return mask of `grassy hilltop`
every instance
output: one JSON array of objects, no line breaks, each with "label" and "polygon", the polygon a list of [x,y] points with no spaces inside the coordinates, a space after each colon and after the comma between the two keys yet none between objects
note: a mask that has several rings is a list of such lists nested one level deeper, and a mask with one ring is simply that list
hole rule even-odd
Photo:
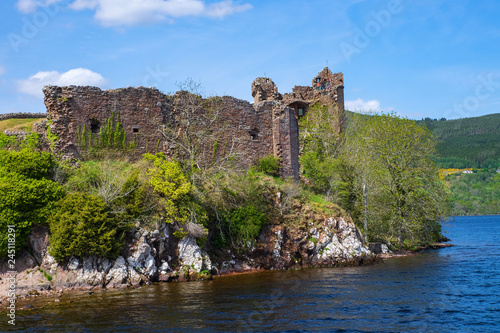
[{"label": "grassy hilltop", "polygon": [[35,123],[39,122],[45,119],[46,118],[28,118],[24,119],[12,119],[0,120],[0,132],[4,132],[5,130],[20,131],[30,131]]}]

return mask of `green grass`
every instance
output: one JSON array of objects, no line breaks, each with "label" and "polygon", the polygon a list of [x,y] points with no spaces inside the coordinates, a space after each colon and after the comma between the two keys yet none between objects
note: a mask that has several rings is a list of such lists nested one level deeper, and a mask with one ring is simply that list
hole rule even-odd
[{"label": "green grass", "polygon": [[327,200],[323,195],[315,194],[309,191],[304,191],[303,194],[306,200],[305,204],[309,206],[315,210],[315,211],[324,213],[329,215],[336,216],[340,214],[342,210],[339,206],[332,202]]},{"label": "green grass", "polygon": [[40,269],[40,273],[41,271],[45,277],[49,282],[52,281],[53,277],[52,279],[52,276],[45,272],[44,270]]},{"label": "green grass", "polygon": [[31,131],[33,124],[34,124],[41,121],[47,119],[45,118],[27,118],[25,119],[12,119],[0,120],[0,132],[4,132],[5,130],[22,131]]},{"label": "green grass", "polygon": [[[323,195],[313,193],[308,187],[303,185],[300,194],[300,199],[305,206],[309,207],[313,211],[319,214],[331,215],[332,216],[337,216],[342,213],[346,213],[338,205],[332,202],[327,200]],[[260,183],[266,186],[273,186],[279,190],[286,182],[281,177],[277,176],[272,176],[253,170],[251,175],[257,178]]]}]

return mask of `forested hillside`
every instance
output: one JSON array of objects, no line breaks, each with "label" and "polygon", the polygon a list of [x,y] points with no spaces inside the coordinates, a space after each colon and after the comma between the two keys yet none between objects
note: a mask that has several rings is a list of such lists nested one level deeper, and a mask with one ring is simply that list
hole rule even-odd
[{"label": "forested hillside", "polygon": [[477,117],[452,120],[439,119],[441,120],[427,118],[418,122],[425,125],[433,134],[437,140],[437,163],[442,168],[495,168],[500,167],[500,113]]},{"label": "forested hillside", "polygon": [[491,215],[500,213],[500,174],[494,170],[483,169],[470,174],[459,173],[450,175],[444,178],[450,186],[451,198],[451,203],[452,215]]}]

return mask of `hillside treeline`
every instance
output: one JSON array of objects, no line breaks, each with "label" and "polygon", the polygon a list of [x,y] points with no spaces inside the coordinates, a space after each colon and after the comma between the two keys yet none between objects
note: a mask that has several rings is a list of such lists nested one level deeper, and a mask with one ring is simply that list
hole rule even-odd
[{"label": "hillside treeline", "polygon": [[452,120],[447,120],[443,118],[439,120],[426,118],[418,122],[427,126],[437,140],[437,148],[436,161],[439,167],[444,168],[495,168],[500,167],[500,114],[493,114],[485,116]]},{"label": "hillside treeline", "polygon": [[460,216],[463,215],[491,215],[500,213],[500,173],[496,172],[496,169],[483,169],[475,171],[471,174],[461,174],[463,173],[449,175],[444,179],[449,183],[451,195],[451,209],[452,215]]}]

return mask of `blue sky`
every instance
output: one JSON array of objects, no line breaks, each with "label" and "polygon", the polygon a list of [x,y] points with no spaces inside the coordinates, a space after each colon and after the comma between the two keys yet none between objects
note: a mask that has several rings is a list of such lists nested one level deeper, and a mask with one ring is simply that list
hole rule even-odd
[{"label": "blue sky", "polygon": [[95,85],[105,89],[133,86],[154,86],[166,93],[176,92],[178,83],[190,78],[200,82],[208,95],[229,95],[252,101],[250,84],[256,77],[267,76],[273,78],[281,93],[289,92],[294,85],[310,85],[313,77],[327,64],[335,72],[344,72],[346,107],[360,111],[393,111],[408,118],[419,119],[424,117],[453,119],[500,112],[500,0],[419,0],[312,0],[264,1],[240,0],[17,0],[1,1],[0,50],[0,113],[45,111],[41,90],[45,84],[68,85]]}]

